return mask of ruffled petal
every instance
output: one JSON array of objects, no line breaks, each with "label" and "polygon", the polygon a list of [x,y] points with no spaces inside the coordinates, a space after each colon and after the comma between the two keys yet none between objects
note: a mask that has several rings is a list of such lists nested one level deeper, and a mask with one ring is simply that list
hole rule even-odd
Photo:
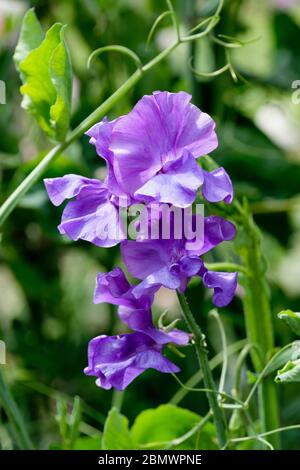
[{"label": "ruffled petal", "polygon": [[143,279],[152,274],[152,273],[164,268],[169,263],[171,244],[171,240],[153,240],[138,242],[127,240],[121,243],[121,253],[123,261],[130,274],[138,279]]},{"label": "ruffled petal", "polygon": [[90,137],[90,144],[94,145],[99,156],[100,156],[106,160],[108,173],[105,181],[111,192],[115,195],[120,196],[124,196],[124,191],[120,187],[116,179],[114,172],[113,165],[113,161],[114,155],[110,148],[111,139],[113,130],[117,122],[123,118],[118,118],[112,121],[108,121],[107,118],[100,122],[96,124],[85,133]]},{"label": "ruffled petal", "polygon": [[108,273],[98,273],[96,279],[96,286],[94,294],[94,304],[103,303],[110,303],[114,305],[132,305],[131,301],[125,297],[131,287],[125,276],[125,275],[121,268],[117,267]]},{"label": "ruffled petal", "polygon": [[217,147],[217,138],[214,131],[215,123],[209,116],[190,103],[191,96],[184,92],[175,93],[163,92],[156,92],[150,96],[144,96],[136,105],[130,113],[120,119],[115,125],[112,135],[110,148],[114,154],[114,172],[118,181],[124,190],[130,187],[130,194],[133,194],[160,171],[166,163],[181,157],[184,150],[190,151],[195,158],[210,152]]},{"label": "ruffled petal", "polygon": [[101,247],[109,247],[114,246],[126,238],[126,233],[122,221],[119,217],[118,209],[111,202],[99,203],[98,198],[93,195],[89,197],[87,196],[81,199],[69,202],[64,210],[61,223],[58,228],[61,234],[67,235],[70,239],[75,240],[82,239]]},{"label": "ruffled petal", "polygon": [[213,300],[214,305],[218,307],[223,307],[229,304],[232,300],[234,296],[236,290],[237,284],[237,273],[217,272],[207,271],[203,277],[203,282],[206,287],[214,289]]},{"label": "ruffled petal", "polygon": [[149,336],[139,332],[117,336],[99,336],[90,341],[88,349],[88,366],[84,371],[86,375],[91,375],[97,378],[96,384],[105,388],[113,387],[119,390],[123,390],[139,375],[147,369],[152,368],[164,373],[178,372],[179,368],[162,355],[162,347],[157,345]]},{"label": "ruffled petal", "polygon": [[162,286],[174,290],[178,289],[181,285],[182,281],[179,269],[174,269],[174,267],[169,268],[168,266],[165,266],[159,270],[153,272],[146,277],[142,282],[135,286],[132,290],[133,295],[138,299],[146,295],[152,295]]},{"label": "ruffled petal", "polygon": [[162,173],[157,175],[152,178],[134,193],[135,198],[147,203],[154,201],[164,203],[169,203],[177,207],[185,208],[191,205],[194,201],[196,197],[197,191],[203,181],[203,173],[192,154],[185,150],[181,157],[164,168]]},{"label": "ruffled petal", "polygon": [[74,174],[70,174],[62,177],[44,179],[44,183],[50,200],[55,206],[59,206],[65,199],[70,199],[83,193],[88,194],[97,194],[100,200],[104,200],[108,193],[107,187],[103,184],[100,180],[83,177],[79,175]]},{"label": "ruffled petal", "polygon": [[204,198],[208,201],[212,203],[224,201],[226,204],[230,204],[232,202],[234,193],[232,183],[230,178],[224,168],[221,167],[211,172],[203,171],[204,177],[204,182],[202,188],[202,193]]},{"label": "ruffled petal", "polygon": [[209,216],[204,218],[201,216],[195,216],[198,217],[199,226],[196,230],[198,235],[193,239],[186,242],[186,248],[189,254],[193,254],[199,256],[209,251],[221,243],[225,241],[230,241],[235,237],[236,233],[236,229],[234,224],[227,220],[221,217],[217,216]]}]

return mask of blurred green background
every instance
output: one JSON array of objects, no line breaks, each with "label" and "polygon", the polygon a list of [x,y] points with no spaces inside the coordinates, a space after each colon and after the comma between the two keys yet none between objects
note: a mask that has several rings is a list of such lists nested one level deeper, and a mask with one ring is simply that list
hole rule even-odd
[{"label": "blurred green background", "polygon": [[[165,61],[150,71],[110,113],[109,119],[128,112],[140,97],[155,90],[188,91],[193,95],[193,102],[216,119],[220,145],[212,156],[232,175],[237,197],[248,197],[264,237],[264,250],[267,260],[277,347],[294,339],[288,328],[278,322],[275,315],[282,309],[300,310],[300,107],[293,99],[292,83],[300,78],[299,42],[300,2],[296,0],[228,0],[215,33],[254,41],[239,49],[231,49],[231,62],[244,79],[235,83],[228,72],[213,79],[199,79],[189,70],[188,63],[192,55],[195,69],[210,73],[226,64],[224,48],[206,39],[191,45],[183,45]],[[6,221],[1,234],[0,259],[0,339],[6,342],[6,364],[1,367],[25,418],[35,445],[42,449],[60,441],[59,430],[55,417],[62,397],[71,403],[75,395],[81,396],[83,406],[81,433],[92,436],[101,428],[112,401],[112,392],[97,389],[92,378],[85,377],[82,371],[87,363],[87,343],[93,336],[123,331],[113,306],[92,304],[95,273],[112,269],[119,261],[119,249],[102,249],[83,242],[72,243],[60,236],[56,228],[60,220],[61,210],[51,206],[42,183],[38,182]],[[24,12],[33,5],[45,29],[57,21],[67,24],[67,35],[74,71],[72,127],[76,126],[122,83],[134,69],[129,60],[115,53],[103,54],[88,71],[87,60],[93,49],[110,44],[119,44],[132,48],[146,62],[172,41],[174,33],[168,19],[164,20],[148,48],[145,42],[153,21],[166,8],[162,0],[80,0],[24,1],[0,0],[0,79],[6,83],[6,104],[0,104],[0,202],[4,201],[43,156],[50,145],[31,118],[20,108],[19,80],[12,58]],[[170,376],[148,370],[125,391],[123,409],[131,421],[143,409],[168,402],[179,386]],[[71,173],[102,177],[106,168],[84,136],[65,151],[46,172],[46,178]],[[183,29],[187,30],[212,13],[216,5],[214,0],[178,0],[175,4]],[[279,386],[282,424],[300,423],[300,387],[296,384]],[[245,337],[240,288],[237,298],[222,313],[229,343]],[[189,293],[205,327],[210,333],[212,351],[217,352],[221,349],[213,326],[206,318],[212,303],[198,284],[192,284]],[[156,300],[155,312],[168,310],[170,319],[179,312],[174,295],[162,290]],[[193,351],[188,351],[185,359],[169,354],[183,369],[181,380],[186,380],[198,369]],[[207,406],[205,397],[189,393],[180,405],[203,414]],[[300,431],[294,431],[283,435],[284,449],[300,449]],[[1,413],[0,440],[3,449],[14,445],[8,432],[6,415]],[[223,260],[234,245],[216,251],[210,261]]]}]

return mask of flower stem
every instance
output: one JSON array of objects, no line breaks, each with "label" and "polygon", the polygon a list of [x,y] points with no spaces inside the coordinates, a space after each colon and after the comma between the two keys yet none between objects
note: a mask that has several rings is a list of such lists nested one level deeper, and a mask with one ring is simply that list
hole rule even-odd
[{"label": "flower stem", "polygon": [[186,323],[193,335],[194,342],[200,367],[202,371],[204,383],[207,389],[215,390],[217,393],[206,393],[215,424],[217,433],[218,442],[221,449],[225,447],[227,443],[227,427],[224,413],[218,402],[218,398],[217,389],[210,369],[205,339],[205,337],[190,308],[184,295],[178,292],[177,293],[178,299],[182,309]]},{"label": "flower stem", "polygon": [[[241,227],[243,240],[239,250],[245,267],[249,274],[245,278],[245,294],[243,300],[246,323],[247,335],[249,342],[257,345],[261,352],[262,358],[258,355],[256,350],[252,348],[251,356],[256,372],[260,372],[272,354],[274,349],[274,337],[272,317],[270,307],[269,294],[268,287],[265,280],[266,264],[261,248],[261,235],[247,207],[240,207],[240,213],[241,217],[239,222]],[[279,410],[276,386],[273,381],[272,377],[267,377],[261,383],[258,391],[259,413],[263,431],[269,431],[279,427]],[[270,438],[270,443],[278,450],[280,447],[280,438],[278,434],[272,434]]]}]

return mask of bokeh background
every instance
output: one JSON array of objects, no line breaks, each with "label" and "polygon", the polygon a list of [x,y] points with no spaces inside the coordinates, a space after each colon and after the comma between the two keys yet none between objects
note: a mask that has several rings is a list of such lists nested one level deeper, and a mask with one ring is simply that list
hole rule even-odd
[{"label": "bokeh background", "polygon": [[[229,73],[213,78],[197,78],[188,67],[189,59],[192,55],[194,67],[203,72],[211,72],[225,65],[224,49],[206,39],[192,45],[183,45],[171,56],[148,73],[109,114],[110,119],[128,112],[140,97],[155,90],[188,91],[193,95],[193,102],[216,119],[220,146],[212,155],[218,163],[226,168],[233,180],[237,197],[247,196],[263,235],[264,251],[268,261],[268,275],[278,347],[294,339],[289,330],[275,318],[280,309],[300,310],[300,110],[292,83],[300,78],[299,44],[300,2],[296,0],[228,0],[215,33],[252,41],[244,47],[230,50],[232,63],[243,78],[235,83]],[[0,339],[6,342],[6,365],[0,366],[24,417],[36,447],[45,449],[61,440],[56,415],[62,401],[71,405],[75,396],[81,396],[83,408],[80,430],[85,435],[97,435],[116,396],[95,386],[92,378],[85,377],[82,371],[87,362],[87,342],[94,336],[124,331],[118,320],[113,306],[92,304],[95,273],[112,269],[119,261],[119,249],[102,249],[83,242],[72,243],[59,235],[57,229],[62,209],[51,207],[42,182],[38,182],[23,199],[1,229],[0,262]],[[6,83],[6,104],[0,104],[0,202],[4,201],[43,156],[51,145],[32,120],[20,107],[19,79],[12,58],[24,12],[33,5],[45,29],[57,21],[67,24],[67,35],[74,71],[74,86],[72,126],[76,126],[122,83],[133,70],[131,62],[116,53],[105,54],[88,69],[87,60],[93,49],[110,44],[119,44],[132,48],[146,62],[172,41],[174,34],[168,19],[164,20],[150,45],[146,49],[146,38],[154,20],[165,8],[164,2],[157,0],[76,0],[28,1],[0,0],[0,79]],[[124,394],[123,410],[131,422],[141,410],[168,402],[178,389],[178,384],[169,376],[148,371],[136,380]],[[47,170],[45,176],[53,177],[71,173],[102,177],[106,168],[84,135],[66,150]],[[217,3],[212,0],[178,0],[175,4],[183,29],[187,30],[213,11]],[[229,343],[246,337],[240,293],[230,305],[221,311]],[[220,351],[218,335],[206,316],[212,303],[197,282],[190,287],[189,294],[205,328],[209,331],[212,355]],[[279,386],[282,424],[300,423],[300,385]],[[167,309],[170,320],[179,313],[176,300],[171,292],[161,291],[156,300],[155,314]],[[206,412],[206,399],[200,394],[186,394],[180,405],[198,412]],[[193,352],[188,350],[185,358],[174,358],[184,368],[180,378],[185,381],[198,369]],[[1,412],[0,439],[2,448],[13,448],[5,414]],[[284,448],[300,450],[300,432],[294,431],[283,435]],[[228,250],[235,250],[233,245],[215,251],[213,261],[226,259]]]}]

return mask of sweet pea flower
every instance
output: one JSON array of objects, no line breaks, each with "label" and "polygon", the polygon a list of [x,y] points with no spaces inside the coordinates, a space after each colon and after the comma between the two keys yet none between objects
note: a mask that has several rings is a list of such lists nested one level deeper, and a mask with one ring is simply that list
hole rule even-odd
[{"label": "sweet pea flower", "polygon": [[151,202],[168,203],[178,207],[187,207],[194,202],[199,187],[203,184],[203,195],[209,202],[218,202],[223,200],[227,203],[232,202],[233,190],[229,176],[222,167],[210,173],[202,170],[197,163],[196,159],[214,150],[218,144],[215,128],[215,124],[211,117],[190,103],[191,95],[184,92],[174,93],[157,91],[150,95],[144,96],[128,114],[110,122],[105,120],[92,127],[87,133],[91,137],[90,143],[95,145],[97,153],[107,161],[110,183],[116,193],[129,193],[134,200],[146,203]]},{"label": "sweet pea flower", "polygon": [[214,289],[213,301],[218,307],[227,305],[231,300],[235,292],[237,279],[236,273],[210,273],[206,268],[200,256],[224,241],[232,240],[236,234],[235,226],[230,222],[218,216],[204,217],[204,237],[192,244],[183,237],[178,239],[171,237],[167,239],[160,238],[156,240],[132,241],[125,240],[121,245],[122,258],[130,274],[143,281],[132,289],[133,295],[138,299],[147,294],[151,294],[163,286],[167,288],[184,292],[188,282],[193,276],[201,276],[206,286]]},{"label": "sweet pea flower", "polygon": [[83,370],[86,375],[95,376],[97,385],[105,389],[109,389],[113,387],[118,390],[124,390],[133,380],[147,369],[151,368],[164,373],[176,373],[181,370],[162,354],[162,345],[158,344],[147,335],[137,332],[115,336],[99,336],[91,340],[88,347],[88,367]]},{"label": "sweet pea flower", "polygon": [[94,303],[108,303],[119,306],[118,313],[120,318],[131,330],[146,334],[156,343],[161,345],[169,343],[173,343],[179,345],[186,345],[189,340],[189,335],[185,332],[175,329],[168,331],[156,328],[153,324],[152,319],[151,307],[153,302],[153,292],[146,292],[137,299],[133,293],[135,287],[130,285],[126,278],[124,273],[121,268],[117,267],[108,273],[98,273],[96,280],[96,286],[94,294]]},{"label": "sweet pea flower", "polygon": [[152,368],[165,373],[175,373],[181,371],[178,367],[163,356],[163,345],[170,343],[181,345],[186,345],[189,341],[191,335],[176,329],[166,331],[154,327],[152,320],[151,306],[153,301],[153,294],[146,294],[138,299],[132,293],[133,288],[127,280],[121,268],[117,267],[109,273],[98,273],[96,280],[96,286],[94,296],[94,303],[107,302],[119,306],[118,312],[121,319],[134,332],[115,336],[98,336],[90,341],[88,349],[88,366],[84,371],[86,375],[95,376],[97,386],[107,389],[114,387],[118,390],[123,390],[139,375],[147,369]]}]

